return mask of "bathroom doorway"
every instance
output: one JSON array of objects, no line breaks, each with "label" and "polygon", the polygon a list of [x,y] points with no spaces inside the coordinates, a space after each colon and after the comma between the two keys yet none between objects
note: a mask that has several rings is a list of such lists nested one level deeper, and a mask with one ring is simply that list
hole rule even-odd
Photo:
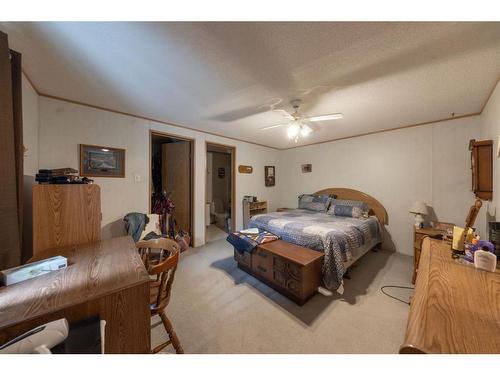
[{"label": "bathroom doorway", "polygon": [[[150,165],[151,173],[149,197],[150,205],[150,213],[160,214],[160,225],[162,233],[171,235],[169,228],[173,229],[177,233],[181,231],[187,232],[190,236],[190,245],[194,247],[193,240],[195,238],[193,221],[194,195],[194,140],[165,133],[150,131]],[[175,224],[171,217],[168,212],[172,212]]]},{"label": "bathroom doorway", "polygon": [[210,142],[206,142],[206,175],[205,208],[205,238],[207,243],[227,237],[227,232],[234,231],[235,225],[234,219],[235,209],[235,147]]}]

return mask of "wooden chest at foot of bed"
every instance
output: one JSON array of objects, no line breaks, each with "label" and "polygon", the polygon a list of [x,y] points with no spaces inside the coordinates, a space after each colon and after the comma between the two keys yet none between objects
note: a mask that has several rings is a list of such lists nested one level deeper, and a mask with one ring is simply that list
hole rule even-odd
[{"label": "wooden chest at foot of bed", "polygon": [[278,291],[300,305],[302,305],[311,297],[316,293],[321,281],[321,272],[323,253],[289,243],[281,240],[278,240],[260,245],[251,253],[234,251],[234,256],[239,268],[249,273]]}]

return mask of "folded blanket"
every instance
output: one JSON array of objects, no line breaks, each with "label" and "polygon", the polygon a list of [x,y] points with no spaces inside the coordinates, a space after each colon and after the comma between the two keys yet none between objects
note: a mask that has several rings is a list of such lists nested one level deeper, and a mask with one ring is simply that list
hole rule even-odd
[{"label": "folded blanket", "polygon": [[261,244],[277,240],[279,239],[279,237],[269,232],[260,229],[258,234],[245,234],[238,232],[230,233],[226,239],[230,243],[232,244],[237,251],[241,253],[246,252],[251,252],[256,247]]}]

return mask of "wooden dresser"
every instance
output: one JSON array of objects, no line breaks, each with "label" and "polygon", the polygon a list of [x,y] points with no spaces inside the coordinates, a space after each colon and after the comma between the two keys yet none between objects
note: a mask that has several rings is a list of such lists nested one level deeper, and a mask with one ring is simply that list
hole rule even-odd
[{"label": "wooden dresser", "polygon": [[260,245],[250,253],[247,252],[241,253],[234,249],[234,255],[235,259],[238,263],[238,267],[251,274],[288,297],[299,305],[303,305],[306,301],[316,293],[321,281],[321,268],[324,255],[323,253],[289,243],[281,240],[277,240]]},{"label": "wooden dresser", "polygon": [[413,241],[414,245],[414,267],[412,279],[412,283],[415,284],[418,268],[420,255],[421,251],[420,247],[422,238],[426,236],[434,237],[440,235],[446,234],[446,230],[440,230],[432,228],[416,228],[413,225],[414,231],[414,237]]},{"label": "wooden dresser", "polygon": [[493,273],[476,269],[473,265],[451,258],[451,248],[449,244],[440,240],[425,238],[422,244],[421,254],[414,295],[412,299],[404,343],[400,349],[400,353],[500,353],[500,269]]},{"label": "wooden dresser", "polygon": [[92,184],[63,184],[59,185],[33,185],[33,255],[48,249],[99,241],[101,237],[101,212],[100,189],[98,185]]},{"label": "wooden dresser", "polygon": [[5,342],[39,325],[64,317],[71,323],[97,315],[106,320],[105,337],[105,353],[149,353],[150,346],[149,276],[130,237],[120,237],[109,240],[45,251],[38,254],[34,261],[57,255],[65,256],[68,260],[68,267],[51,273],[9,286],[0,288],[0,345]]}]

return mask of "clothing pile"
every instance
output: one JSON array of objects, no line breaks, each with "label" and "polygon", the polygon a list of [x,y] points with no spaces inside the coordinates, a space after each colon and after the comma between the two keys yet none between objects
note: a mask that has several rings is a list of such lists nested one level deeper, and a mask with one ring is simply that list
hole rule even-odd
[{"label": "clothing pile", "polygon": [[230,233],[226,239],[237,251],[241,253],[246,252],[252,252],[254,248],[261,244],[262,244],[280,239],[279,236],[264,230],[254,228],[251,230],[245,230],[238,232]]},{"label": "clothing pile", "polygon": [[175,231],[174,224],[172,217],[175,206],[171,198],[169,193],[165,192],[158,193],[154,193],[152,196],[152,208],[151,212],[160,215],[160,226],[161,232],[167,234],[172,237],[176,236],[175,235]]},{"label": "clothing pile", "polygon": [[94,182],[86,177],[82,178],[78,176],[78,170],[71,168],[60,168],[56,169],[39,169],[35,179],[39,184],[86,184]]},{"label": "clothing pile", "polygon": [[159,238],[163,236],[154,230],[148,231],[147,233],[143,233],[146,228],[147,224],[150,222],[150,218],[145,214],[134,212],[126,214],[123,219],[128,236],[129,235],[133,238],[134,242],[138,242],[141,238],[146,241],[152,239]]}]

